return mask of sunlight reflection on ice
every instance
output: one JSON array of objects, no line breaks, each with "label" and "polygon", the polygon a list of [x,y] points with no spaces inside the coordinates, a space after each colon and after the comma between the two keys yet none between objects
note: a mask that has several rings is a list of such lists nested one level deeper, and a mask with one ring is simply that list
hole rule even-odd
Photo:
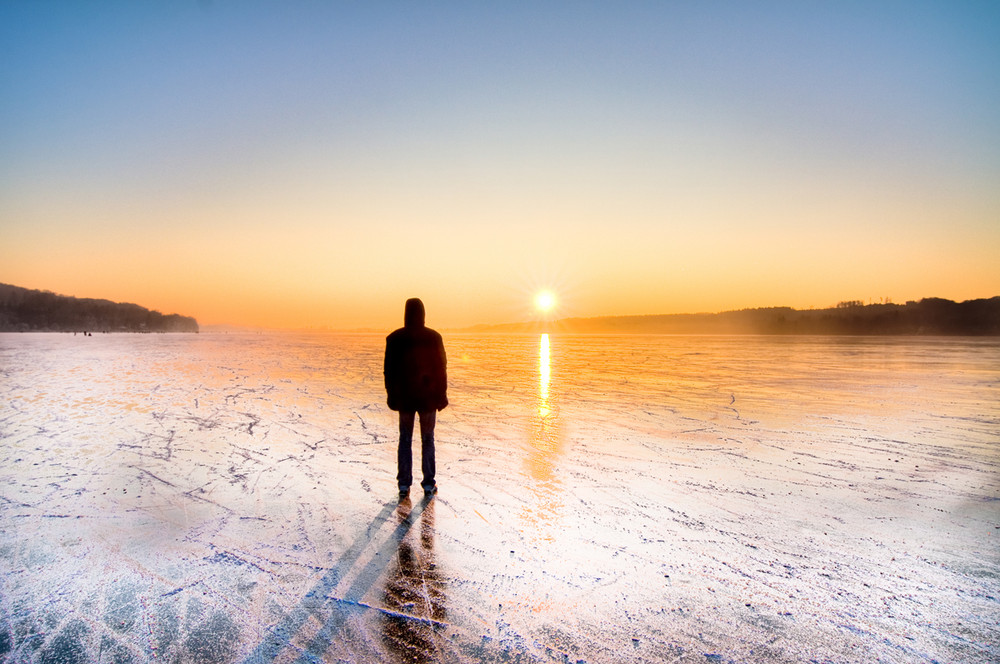
[{"label": "sunlight reflection on ice", "polygon": [[551,367],[549,334],[542,334],[539,339],[537,413],[532,419],[529,443],[528,474],[532,482],[531,489],[534,496],[534,504],[526,503],[522,511],[522,518],[531,525],[538,539],[551,541],[555,535],[555,522],[562,504],[559,499],[560,483],[556,470],[559,456],[562,452],[559,412],[555,397],[550,397]]},{"label": "sunlight reflection on ice", "polygon": [[549,338],[549,334],[542,334],[540,341],[539,366],[539,417],[544,418],[549,414],[549,403],[550,365]]}]

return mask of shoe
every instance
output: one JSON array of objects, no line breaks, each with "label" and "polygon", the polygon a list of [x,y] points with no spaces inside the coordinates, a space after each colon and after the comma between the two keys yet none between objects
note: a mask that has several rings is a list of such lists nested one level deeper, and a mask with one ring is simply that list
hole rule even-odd
[{"label": "shoe", "polygon": [[410,487],[408,486],[400,486],[399,489],[399,496],[401,497],[408,496],[410,491]]},{"label": "shoe", "polygon": [[436,485],[428,488],[426,487],[424,488],[424,492],[425,496],[431,496],[437,494],[438,490],[437,486]]}]

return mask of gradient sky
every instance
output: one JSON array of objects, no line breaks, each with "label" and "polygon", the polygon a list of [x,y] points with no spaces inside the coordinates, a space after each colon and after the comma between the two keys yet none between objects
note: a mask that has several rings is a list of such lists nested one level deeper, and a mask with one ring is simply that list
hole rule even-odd
[{"label": "gradient sky", "polygon": [[1000,2],[939,2],[344,3],[332,2],[40,2],[0,1],[0,282],[84,297],[101,297],[194,316],[203,324],[393,328],[401,323],[404,298],[423,297],[432,327],[530,320],[535,291],[550,287],[558,296],[557,317],[708,311],[764,306],[824,307],[847,299],[904,301],[933,295],[959,300],[1000,295]]}]

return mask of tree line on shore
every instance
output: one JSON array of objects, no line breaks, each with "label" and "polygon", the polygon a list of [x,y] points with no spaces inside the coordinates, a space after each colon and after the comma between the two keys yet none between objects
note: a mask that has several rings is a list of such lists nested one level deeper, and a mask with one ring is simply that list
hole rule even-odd
[{"label": "tree line on shore", "polygon": [[32,290],[0,283],[0,332],[50,331],[61,332],[198,332],[200,327],[194,318],[175,314],[165,314],[130,303],[117,303],[101,299],[78,298],[60,295],[47,291]]},{"label": "tree line on shore", "polygon": [[979,336],[1000,335],[1000,297],[959,302],[938,298],[928,298],[903,304],[883,303],[865,305],[859,301],[845,301],[832,308],[800,310],[787,307],[760,308],[714,313],[623,316],[588,318],[569,318],[546,322],[540,321],[502,325],[481,325],[467,330],[475,332],[537,332],[541,331],[602,334],[752,334],[775,335],[811,334],[834,335],[962,335]]},{"label": "tree line on shore", "polygon": [[[868,304],[858,301],[845,301],[832,308],[799,310],[788,307],[772,307],[713,313],[619,316],[566,319],[497,325],[480,325],[464,330],[471,332],[537,332],[541,331],[602,334],[754,334],[785,335],[802,334],[867,335],[955,335],[1000,336],[1000,301],[999,297],[959,302],[938,298],[927,298],[900,305],[889,302]],[[101,299],[79,298],[4,284],[0,284],[0,332],[52,331],[57,332],[199,332],[195,318],[174,314],[167,315],[130,303],[117,303]]]}]

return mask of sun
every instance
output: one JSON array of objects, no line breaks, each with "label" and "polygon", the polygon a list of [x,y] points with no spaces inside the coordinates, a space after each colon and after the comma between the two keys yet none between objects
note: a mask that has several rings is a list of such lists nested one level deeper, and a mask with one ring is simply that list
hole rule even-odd
[{"label": "sun", "polygon": [[556,296],[550,291],[541,291],[535,296],[534,303],[537,310],[542,313],[547,313],[555,307],[556,303]]}]

